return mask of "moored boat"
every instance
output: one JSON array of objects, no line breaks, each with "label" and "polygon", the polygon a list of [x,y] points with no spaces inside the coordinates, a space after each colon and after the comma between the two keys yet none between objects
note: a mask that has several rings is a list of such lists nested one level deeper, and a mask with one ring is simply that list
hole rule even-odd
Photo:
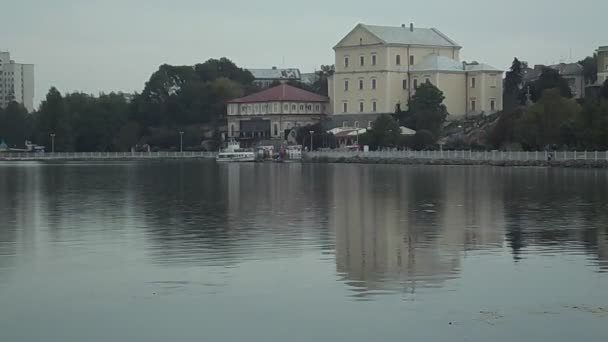
[{"label": "moored boat", "polygon": [[240,144],[235,141],[230,141],[225,149],[220,150],[216,159],[217,162],[254,162],[256,158],[254,152],[245,150],[240,148]]}]

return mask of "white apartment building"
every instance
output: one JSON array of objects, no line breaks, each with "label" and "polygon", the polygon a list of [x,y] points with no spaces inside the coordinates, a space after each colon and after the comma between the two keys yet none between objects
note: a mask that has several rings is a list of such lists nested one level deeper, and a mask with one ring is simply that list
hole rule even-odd
[{"label": "white apartment building", "polygon": [[608,81],[608,46],[600,46],[597,51],[598,67],[598,82],[601,86],[604,82]]},{"label": "white apartment building", "polygon": [[10,102],[14,101],[23,104],[26,109],[30,112],[34,111],[34,64],[21,64],[11,60],[9,52],[0,52],[0,107],[5,108]]},{"label": "white apartment building", "polygon": [[461,46],[434,28],[416,28],[412,25],[398,27],[376,26],[359,24],[334,47],[336,71],[329,83],[330,105],[334,115],[344,114],[353,115],[380,113],[394,113],[397,109],[406,110],[410,99],[415,93],[417,87],[424,82],[430,82],[443,91],[445,98],[444,103],[452,118],[476,114],[490,114],[502,110],[502,71],[482,63],[465,63],[460,61]]}]

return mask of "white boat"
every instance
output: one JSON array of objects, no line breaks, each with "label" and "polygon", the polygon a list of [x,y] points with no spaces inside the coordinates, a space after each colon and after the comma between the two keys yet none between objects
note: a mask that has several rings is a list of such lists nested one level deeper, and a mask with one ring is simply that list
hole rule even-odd
[{"label": "white boat", "polygon": [[220,150],[216,159],[217,162],[255,162],[255,153],[241,149],[239,143],[235,141],[230,141],[225,149]]}]

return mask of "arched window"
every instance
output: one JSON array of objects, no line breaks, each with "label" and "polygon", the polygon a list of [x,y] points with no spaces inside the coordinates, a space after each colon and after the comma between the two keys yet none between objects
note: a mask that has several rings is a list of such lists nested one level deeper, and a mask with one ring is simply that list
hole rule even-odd
[{"label": "arched window", "polygon": [[291,112],[296,112],[297,110],[297,105],[295,104],[293,104],[291,110],[293,111]]},{"label": "arched window", "polygon": [[305,111],[305,107],[302,103],[300,106],[300,112],[304,112]]},{"label": "arched window", "polygon": [[277,136],[278,136],[278,124],[275,123],[274,126],[274,135]]}]

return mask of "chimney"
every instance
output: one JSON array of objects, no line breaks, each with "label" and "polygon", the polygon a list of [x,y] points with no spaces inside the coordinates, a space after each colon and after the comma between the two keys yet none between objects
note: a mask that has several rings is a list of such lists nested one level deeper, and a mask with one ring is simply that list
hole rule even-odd
[{"label": "chimney", "polygon": [[404,24],[402,24],[401,27],[404,28],[407,26]]},{"label": "chimney", "polygon": [[278,67],[274,66],[273,65],[272,70],[277,70],[277,68]]},{"label": "chimney", "polygon": [[410,23],[410,31],[413,32],[414,32],[414,24],[412,23]]}]

